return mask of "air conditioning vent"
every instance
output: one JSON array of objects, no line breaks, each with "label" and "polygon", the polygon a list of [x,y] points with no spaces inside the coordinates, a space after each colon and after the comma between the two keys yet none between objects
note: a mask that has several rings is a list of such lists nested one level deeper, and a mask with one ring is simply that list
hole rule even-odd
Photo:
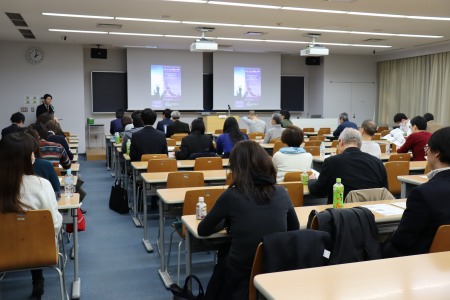
[{"label": "air conditioning vent", "polygon": [[15,26],[22,27],[28,27],[27,23],[25,21],[21,15],[22,14],[16,13],[9,13],[7,12],[5,13]]}]

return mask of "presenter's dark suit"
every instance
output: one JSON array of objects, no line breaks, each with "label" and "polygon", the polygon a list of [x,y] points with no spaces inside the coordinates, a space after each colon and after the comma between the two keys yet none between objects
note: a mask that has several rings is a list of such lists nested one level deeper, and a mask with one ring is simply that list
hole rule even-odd
[{"label": "presenter's dark suit", "polygon": [[178,120],[176,120],[173,122],[174,123],[167,126],[167,131],[166,136],[169,137],[176,133],[190,133],[189,126],[187,123],[182,122]]},{"label": "presenter's dark suit", "polygon": [[54,114],[54,110],[52,105],[49,105],[47,108],[45,104],[40,104],[42,105],[37,106],[36,111],[36,119],[40,115],[47,112],[51,114]]},{"label": "presenter's dark suit", "polygon": [[430,247],[435,234],[440,225],[450,224],[450,170],[445,170],[438,173],[427,182],[420,185],[411,190],[406,203],[406,207],[399,225],[391,239],[384,247],[383,251],[384,257],[390,257],[428,253]]},{"label": "presenter's dark suit", "polygon": [[316,180],[310,180],[308,184],[310,193],[317,196],[328,196],[328,204],[332,204],[333,200],[333,186],[336,182],[336,178],[341,178],[341,181],[344,186],[344,199],[350,191],[359,189],[380,188],[388,188],[387,175],[385,168],[381,160],[367,153],[363,152],[358,147],[349,147],[342,153],[325,159],[323,165],[319,178]]},{"label": "presenter's dark suit", "polygon": [[15,123],[14,123],[9,126],[4,128],[1,132],[2,138],[6,136],[7,134],[19,132],[17,131],[22,127],[20,127]]},{"label": "presenter's dark suit", "polygon": [[189,156],[194,153],[216,152],[215,151],[211,137],[203,134],[197,131],[196,131],[183,138],[181,142],[180,151],[176,152],[175,155],[177,159],[181,160],[185,159],[189,159]]},{"label": "presenter's dark suit", "polygon": [[131,140],[130,151],[130,157],[132,161],[140,161],[143,154],[168,154],[167,143],[165,135],[161,131],[157,130],[151,126],[146,126],[139,131],[134,133]]}]

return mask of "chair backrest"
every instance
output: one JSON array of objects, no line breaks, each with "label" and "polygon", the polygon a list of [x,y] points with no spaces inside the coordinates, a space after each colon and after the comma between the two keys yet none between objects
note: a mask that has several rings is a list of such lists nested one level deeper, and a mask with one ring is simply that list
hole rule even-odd
[{"label": "chair backrest", "polygon": [[301,173],[303,172],[297,171],[293,172],[286,172],[284,178],[284,182],[290,182],[297,181],[301,181]]},{"label": "chair backrest", "polygon": [[284,143],[280,141],[278,141],[274,143],[273,152],[272,150],[272,155],[279,151],[281,148],[286,147],[287,147],[287,144]]},{"label": "chair backrest", "polygon": [[188,133],[176,133],[174,134],[169,138],[176,140],[174,141],[181,141],[182,139],[188,135]]},{"label": "chair backrest", "polygon": [[252,133],[248,133],[248,139],[251,140],[259,140],[264,139],[265,135],[263,132],[250,132]]},{"label": "chair backrest", "polygon": [[329,128],[319,128],[318,133],[318,135],[330,134],[331,133],[331,129]]},{"label": "chair backrest", "polygon": [[281,137],[277,138],[274,138],[269,140],[269,143],[272,144],[273,144],[277,142],[281,142]]},{"label": "chair backrest", "polygon": [[48,266],[57,265],[58,261],[58,253],[56,247],[54,226],[52,217],[49,210],[30,210],[24,213],[0,213],[0,242],[0,272]]},{"label": "chair backrest", "polygon": [[380,148],[381,152],[382,153],[386,153],[386,149],[387,145],[386,143],[379,143]]},{"label": "chair backrest", "polygon": [[377,129],[377,133],[383,133],[383,131],[387,131],[385,130],[389,131],[389,128],[386,126],[379,126]]},{"label": "chair backrest", "polygon": [[436,232],[436,233],[433,240],[429,250],[429,253],[434,253],[439,252],[450,251],[450,225],[441,225]]},{"label": "chair backrest", "polygon": [[322,141],[326,138],[322,135],[318,135],[316,136],[311,136],[309,137],[309,141]]},{"label": "chair backrest", "polygon": [[262,273],[263,263],[262,259],[263,255],[262,246],[263,248],[263,244],[264,243],[260,242],[257,247],[252,267],[250,280],[249,289],[249,300],[256,300],[257,298],[257,292],[253,282],[254,277]]},{"label": "chair backrest", "polygon": [[303,128],[303,132],[314,132],[314,128]]},{"label": "chair backrest", "polygon": [[320,147],[318,146],[310,146],[306,147],[306,145],[304,148],[306,152],[310,153],[314,156],[319,156],[320,154]]},{"label": "chair backrest", "polygon": [[71,133],[70,135],[70,132],[66,132],[68,131],[64,132],[63,132],[65,137],[67,138],[70,137]]},{"label": "chair backrest", "polygon": [[346,197],[344,202],[346,203],[359,202],[371,201],[382,200],[388,200],[395,199],[395,197],[385,188],[374,188],[370,189],[367,189],[353,190],[348,193]]},{"label": "chair backrest", "polygon": [[166,188],[192,187],[197,187],[204,186],[204,174],[201,172],[185,171],[179,172],[173,172],[169,173],[167,179]]},{"label": "chair backrest", "polygon": [[223,133],[223,129],[215,129],[215,132],[213,133],[218,134],[222,134]]},{"label": "chair backrest", "polygon": [[339,141],[337,140],[333,140],[331,146],[331,148],[336,148],[338,145]]},{"label": "chair backrest", "polygon": [[401,184],[399,180],[398,181],[397,176],[405,175],[409,175],[409,162],[405,161],[394,161],[390,162],[387,162],[384,164],[385,166],[388,178],[388,187],[390,193],[394,195],[399,195],[401,191]]},{"label": "chair backrest", "polygon": [[388,135],[390,132],[391,131],[387,129],[382,131],[381,130],[381,135],[382,137]]},{"label": "chair backrest", "polygon": [[381,140],[381,134],[377,134],[379,133],[375,134],[372,136],[372,140]]},{"label": "chair backrest", "polygon": [[228,172],[226,178],[226,183],[224,184],[228,185],[231,185],[232,183],[232,172]]},{"label": "chair backrest", "polygon": [[321,140],[311,140],[306,142],[305,143],[305,147],[314,146],[320,146],[322,142]]},{"label": "chair backrest", "polygon": [[176,146],[176,140],[171,138],[167,138],[166,140],[167,142],[167,146]]},{"label": "chair backrest", "polygon": [[391,144],[391,153],[396,153],[397,151],[397,145],[395,144]]},{"label": "chair backrest", "polygon": [[222,157],[200,157],[195,159],[194,167],[194,171],[211,170],[219,170],[223,169],[223,164]]},{"label": "chair backrest", "polygon": [[427,163],[425,169],[424,170],[424,174],[428,174],[431,170],[431,168],[429,164],[429,163]]},{"label": "chair backrest", "polygon": [[245,134],[247,134],[247,129],[245,128],[243,128],[239,130],[241,131],[241,132]]},{"label": "chair backrest", "polygon": [[301,181],[298,181],[294,182],[279,182],[278,184],[286,189],[290,197],[292,203],[294,207],[299,207],[303,206],[304,200],[303,185]]},{"label": "chair backrest", "polygon": [[151,159],[163,159],[168,157],[167,154],[143,154],[141,157],[141,161],[147,161]]},{"label": "chair backrest", "polygon": [[389,157],[389,162],[394,161],[408,161],[408,163],[411,159],[411,155],[409,153],[406,153],[402,154],[391,154]]},{"label": "chair backrest", "polygon": [[54,166],[55,174],[56,172],[57,176],[62,176],[61,172],[61,168],[60,170],[59,166]]},{"label": "chair backrest", "polygon": [[177,161],[174,159],[164,158],[166,159],[152,159],[148,160],[147,172],[149,173],[158,172],[176,172],[178,169]]}]

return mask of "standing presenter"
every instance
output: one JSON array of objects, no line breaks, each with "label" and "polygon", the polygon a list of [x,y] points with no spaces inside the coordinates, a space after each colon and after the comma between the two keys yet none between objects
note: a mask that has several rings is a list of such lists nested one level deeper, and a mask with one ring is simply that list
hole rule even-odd
[{"label": "standing presenter", "polygon": [[46,94],[41,98],[43,99],[43,103],[37,107],[36,112],[36,118],[37,118],[42,114],[47,112],[48,113],[54,115],[54,108],[52,104],[52,97],[50,94]]}]

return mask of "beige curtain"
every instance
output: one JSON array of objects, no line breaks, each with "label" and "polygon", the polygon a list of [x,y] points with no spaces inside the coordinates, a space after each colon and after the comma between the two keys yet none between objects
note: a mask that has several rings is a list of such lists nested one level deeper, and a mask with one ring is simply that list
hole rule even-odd
[{"label": "beige curtain", "polygon": [[445,125],[450,125],[450,97],[450,52],[438,54],[380,62],[378,64],[378,104],[377,119],[379,124],[385,124],[394,125],[393,120],[393,116],[398,112],[404,112],[409,118],[429,112],[435,116],[435,120]]}]

